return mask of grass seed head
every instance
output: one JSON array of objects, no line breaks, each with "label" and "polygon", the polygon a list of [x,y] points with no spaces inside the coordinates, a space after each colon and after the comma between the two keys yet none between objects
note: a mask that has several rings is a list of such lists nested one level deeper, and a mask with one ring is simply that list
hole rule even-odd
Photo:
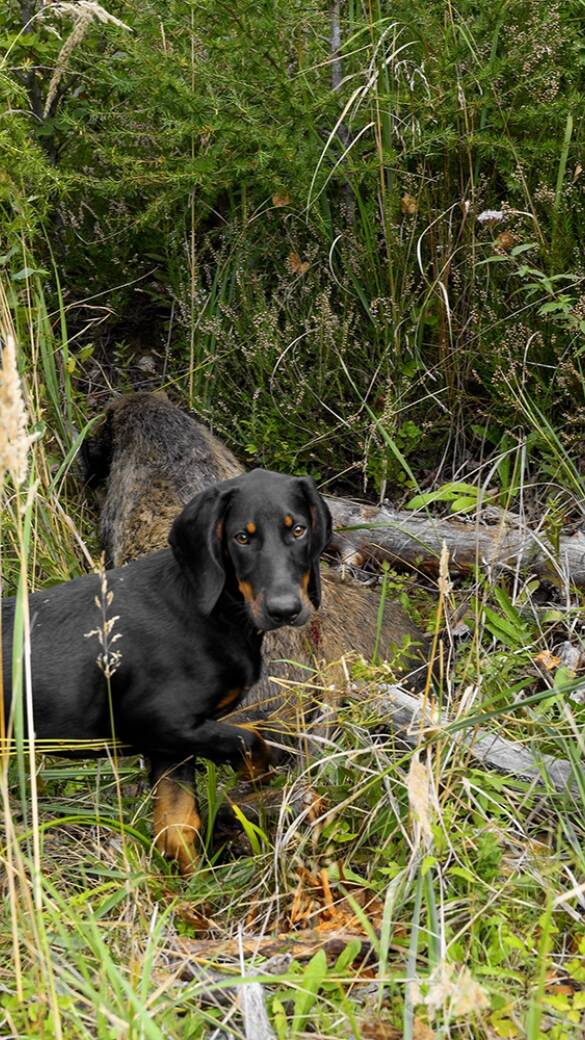
[{"label": "grass seed head", "polygon": [[0,482],[6,473],[10,474],[15,484],[20,485],[26,480],[28,466],[28,453],[32,439],[27,433],[28,418],[16,359],[16,344],[13,336],[9,333],[2,348],[0,374]]},{"label": "grass seed head", "polygon": [[414,820],[420,834],[429,844],[432,840],[431,813],[431,786],[428,766],[421,763],[418,752],[413,755],[408,775],[407,786],[409,803]]}]

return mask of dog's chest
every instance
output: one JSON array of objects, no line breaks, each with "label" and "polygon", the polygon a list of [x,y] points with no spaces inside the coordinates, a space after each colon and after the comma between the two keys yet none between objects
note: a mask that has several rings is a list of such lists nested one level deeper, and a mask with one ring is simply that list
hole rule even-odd
[{"label": "dog's chest", "polygon": [[213,695],[213,714],[224,714],[236,707],[251,687],[258,681],[261,670],[261,660],[260,647],[243,640],[228,641],[224,646],[221,659],[218,663],[217,681]]}]

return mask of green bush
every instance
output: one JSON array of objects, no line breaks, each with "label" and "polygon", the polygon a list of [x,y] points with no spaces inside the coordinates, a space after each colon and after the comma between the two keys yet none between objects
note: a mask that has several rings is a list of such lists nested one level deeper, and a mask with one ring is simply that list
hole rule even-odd
[{"label": "green bush", "polygon": [[[547,416],[564,419],[563,444],[580,455],[584,429],[582,354],[585,308],[582,284],[584,195],[581,163],[584,43],[580,0],[549,4],[515,0],[501,4],[405,2],[339,5],[341,16],[323,2],[158,3],[131,1],[107,6],[116,22],[54,16],[49,6],[10,3],[0,17],[7,53],[1,87],[18,112],[7,121],[0,142],[7,165],[1,199],[41,197],[44,239],[34,221],[37,253],[47,263],[47,240],[61,276],[77,343],[96,342],[107,359],[146,349],[168,355],[167,372],[243,453],[267,464],[334,475],[355,488],[357,472],[394,498],[411,477],[397,459],[405,457],[424,484],[443,456],[452,470],[500,447],[504,436],[520,442],[534,425],[518,405],[519,388]],[[95,295],[99,325],[76,304]],[[531,452],[537,469],[547,451],[536,437]],[[37,14],[19,37],[23,8]],[[25,90],[32,116],[23,115]],[[16,176],[13,155],[23,156]]]}]

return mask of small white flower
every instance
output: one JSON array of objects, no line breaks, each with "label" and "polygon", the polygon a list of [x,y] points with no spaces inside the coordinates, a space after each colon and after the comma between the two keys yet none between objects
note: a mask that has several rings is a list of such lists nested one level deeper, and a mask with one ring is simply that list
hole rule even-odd
[{"label": "small white flower", "polygon": [[502,211],[488,209],[483,211],[478,215],[477,220],[480,223],[496,223],[501,222],[504,218],[504,212]]}]

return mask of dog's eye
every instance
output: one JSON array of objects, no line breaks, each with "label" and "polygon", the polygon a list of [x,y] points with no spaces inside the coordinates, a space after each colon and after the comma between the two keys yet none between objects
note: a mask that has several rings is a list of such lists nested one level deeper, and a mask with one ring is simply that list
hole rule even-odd
[{"label": "dog's eye", "polygon": [[249,544],[249,536],[246,532],[242,531],[237,533],[236,533],[234,537],[237,543],[241,545],[245,545]]},{"label": "dog's eye", "polygon": [[306,527],[300,524],[294,526],[292,533],[294,537],[298,539],[304,535],[306,531]]}]

